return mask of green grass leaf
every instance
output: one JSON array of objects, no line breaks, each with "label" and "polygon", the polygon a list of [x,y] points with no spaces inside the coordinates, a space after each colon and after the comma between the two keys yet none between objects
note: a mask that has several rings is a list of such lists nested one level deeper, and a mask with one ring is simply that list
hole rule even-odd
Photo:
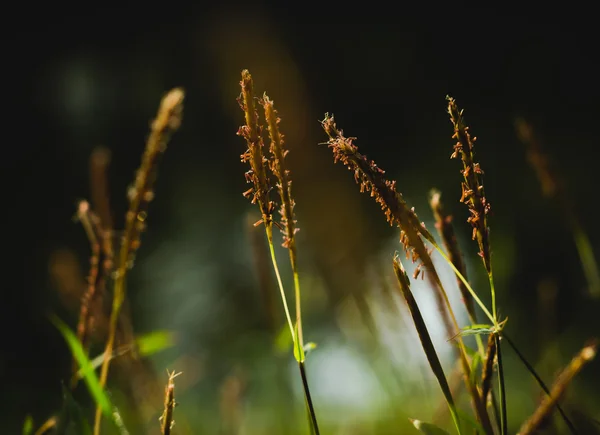
[{"label": "green grass leaf", "polygon": [[34,427],[34,423],[33,418],[31,415],[27,415],[23,424],[22,433],[22,435],[29,435],[33,434]]},{"label": "green grass leaf", "polygon": [[298,324],[296,324],[294,328],[294,356],[297,362],[301,363],[305,361],[305,352],[300,343],[298,333]]},{"label": "green grass leaf", "polygon": [[101,386],[93,366],[76,336],[66,324],[55,315],[51,315],[50,320],[63,336],[74,357],[81,369],[85,381],[91,395],[96,403],[100,408],[105,416],[112,419],[112,406],[110,400]]},{"label": "green grass leaf", "polygon": [[495,330],[492,325],[480,324],[476,324],[474,325],[470,325],[463,328],[461,330],[459,333],[449,339],[452,340],[460,336],[462,337],[467,336],[487,334],[493,333]]},{"label": "green grass leaf", "polygon": [[136,338],[136,342],[138,349],[139,356],[148,356],[165,350],[175,345],[176,341],[176,337],[174,332],[166,330],[158,330],[140,336]]},{"label": "green grass leaf", "polygon": [[[143,357],[146,357],[172,347],[176,343],[175,333],[167,330],[161,330],[142,335],[135,339],[138,350],[138,354]],[[101,366],[104,360],[104,353],[102,353],[90,361],[93,368],[95,370]],[[131,350],[131,346],[125,346],[114,351],[111,357],[112,359],[125,354]],[[83,378],[83,369],[80,368],[74,376],[77,380]]]},{"label": "green grass leaf", "polygon": [[415,428],[425,435],[448,435],[450,434],[446,431],[433,424],[414,419],[409,419]]}]

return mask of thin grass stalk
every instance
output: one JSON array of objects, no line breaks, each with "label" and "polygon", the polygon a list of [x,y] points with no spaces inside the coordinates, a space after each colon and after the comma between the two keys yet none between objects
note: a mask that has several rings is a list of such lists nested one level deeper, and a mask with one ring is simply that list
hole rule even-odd
[{"label": "thin grass stalk", "polygon": [[[300,290],[294,234],[296,233],[293,211],[294,202],[291,196],[291,183],[288,177],[289,173],[284,166],[284,157],[287,152],[283,148],[283,138],[277,126],[279,120],[271,102],[266,95],[262,100],[271,138],[271,151],[272,157],[269,161],[264,157],[263,148],[263,143],[254,94],[254,86],[252,78],[248,70],[242,70],[241,90],[241,96],[237,99],[245,115],[246,124],[240,127],[238,134],[246,140],[249,149],[241,156],[242,162],[250,163],[250,169],[246,174],[246,181],[254,186],[244,192],[244,196],[251,199],[251,203],[257,203],[261,209],[262,219],[254,225],[264,224],[272,261],[279,287],[283,305],[294,346],[294,355],[298,363],[303,386],[310,428],[318,435],[319,431],[304,366],[305,355],[303,345],[300,298]],[[266,162],[270,163],[271,170],[278,179],[278,185],[280,196],[282,200],[282,224],[277,224],[284,233],[284,246],[289,249],[295,287],[296,323],[292,322],[287,301],[276,258],[273,239],[273,216],[274,204],[269,198],[270,186],[266,171]]]},{"label": "thin grass stalk", "polygon": [[269,224],[265,224],[265,230],[268,243],[269,247],[270,254],[280,293],[286,318],[290,331],[292,337],[295,341],[295,336],[293,322],[290,314],[289,307],[287,300],[280,273],[275,252],[273,238],[273,227],[272,223],[267,223]]},{"label": "thin grass stalk", "polygon": [[[520,351],[510,337],[503,330],[502,337],[505,341],[506,340],[526,368],[536,381],[541,389],[545,392],[548,397],[551,396],[551,392],[545,383],[541,378],[533,367],[526,358]],[[557,401],[555,405],[563,420],[571,432],[573,434],[577,433],[573,423],[570,420],[558,402]]]},{"label": "thin grass stalk", "polygon": [[237,134],[245,139],[248,146],[247,150],[241,155],[241,161],[249,164],[250,170],[245,173],[246,181],[253,186],[243,193],[245,197],[250,199],[252,204],[258,204],[261,214],[261,220],[254,225],[264,224],[272,262],[278,285],[286,317],[292,338],[295,340],[294,328],[278,266],[273,241],[273,218],[274,204],[269,198],[270,188],[266,168],[267,160],[264,156],[263,150],[264,146],[256,106],[256,99],[254,95],[254,85],[252,77],[248,70],[243,70],[241,74],[242,80],[240,81],[241,93],[238,102],[245,116],[246,124],[240,127]]},{"label": "thin grass stalk", "polygon": [[[483,171],[478,163],[474,162],[474,145],[477,138],[471,135],[468,127],[465,123],[463,117],[463,110],[459,110],[454,99],[447,95],[448,111],[454,130],[452,138],[456,140],[451,158],[461,158],[463,165],[462,173],[464,180],[462,184],[462,195],[460,201],[466,204],[471,214],[467,220],[472,226],[472,239],[476,239],[480,249],[479,254],[483,262],[488,275],[491,297],[493,322],[496,332],[500,332],[497,315],[496,294],[491,259],[491,247],[487,217],[492,208],[486,198],[482,179]],[[506,424],[507,419],[506,410],[505,392],[500,343],[497,339],[498,368],[502,422],[501,435],[507,434]]]},{"label": "thin grass stalk", "polygon": [[283,247],[287,248],[289,252],[290,262],[293,275],[295,291],[295,305],[296,313],[295,324],[297,325],[298,333],[299,347],[304,347],[301,313],[301,298],[300,285],[297,261],[297,252],[295,235],[298,230],[294,214],[294,209],[295,203],[291,194],[291,185],[290,172],[286,169],[285,162],[285,157],[289,151],[284,148],[284,137],[279,130],[278,126],[280,121],[272,100],[265,94],[262,100],[267,125],[270,139],[270,150],[272,157],[269,161],[271,170],[279,182],[277,185],[281,202],[281,228],[284,238]]},{"label": "thin grass stalk", "polygon": [[316,417],[316,413],[313,404],[311,396],[307,377],[305,367],[304,361],[298,361],[299,368],[302,380],[309,417],[311,421],[311,431],[316,435],[320,435],[318,423]]},{"label": "thin grass stalk", "polygon": [[285,164],[285,157],[289,151],[284,146],[284,137],[279,128],[280,119],[274,107],[274,103],[265,93],[261,102],[263,106],[270,139],[270,152],[269,167],[277,179],[277,185],[281,203],[280,213],[282,217],[280,225],[283,236],[283,247],[288,249],[291,267],[293,275],[295,294],[296,333],[295,348],[304,391],[310,425],[315,434],[320,435],[316,415],[312,401],[304,362],[305,358],[301,308],[301,294],[297,258],[297,251],[295,234],[298,230],[294,214],[295,202],[291,193],[291,184],[290,173]]},{"label": "thin grass stalk", "polygon": [[[430,198],[430,205],[434,216],[436,228],[448,253],[448,256],[457,269],[461,271],[462,275],[467,278],[466,268],[461,251],[459,247],[452,222],[453,216],[447,213],[441,199],[441,193],[436,190],[432,190]],[[462,281],[457,278],[458,287],[469,318],[473,324],[477,324],[474,302],[472,297]]]},{"label": "thin grass stalk", "polygon": [[[435,225],[438,232],[447,251],[449,260],[461,273],[466,280],[466,268],[461,251],[459,247],[452,223],[452,216],[447,213],[441,201],[441,194],[438,190],[433,190],[430,199],[430,204],[435,220]],[[470,321],[473,325],[477,323],[474,300],[468,289],[461,279],[457,277],[458,287]],[[475,337],[478,350],[482,358],[486,355],[480,335],[476,335]],[[483,395],[484,403],[486,396]]]},{"label": "thin grass stalk", "polygon": [[[415,277],[422,272],[422,265],[432,274],[450,314],[457,336],[460,330],[457,320],[441,281],[434,266],[429,252],[420,236],[422,236],[440,250],[434,238],[419,220],[413,209],[409,209],[401,194],[395,189],[396,182],[385,179],[383,170],[358,152],[358,148],[353,144],[354,138],[346,138],[342,131],[338,129],[333,118],[327,114],[322,122],[322,126],[329,137],[327,144],[333,151],[334,162],[340,161],[349,169],[354,172],[355,180],[360,187],[361,192],[369,192],[380,205],[385,214],[389,224],[400,227],[401,231],[401,240],[408,258],[412,256],[413,262],[420,258],[422,263],[418,264],[415,271]],[[458,342],[460,359],[463,369],[463,375],[465,383],[471,396],[472,403],[478,418],[487,432],[492,433],[491,423],[477,388],[470,380],[470,366],[462,337],[458,336]],[[479,299],[474,295],[475,301]]]},{"label": "thin grass stalk", "polygon": [[488,339],[487,348],[483,364],[482,377],[482,397],[485,403],[487,402],[487,398],[491,390],[494,364],[496,357],[497,343],[494,334],[490,334]]},{"label": "thin grass stalk", "polygon": [[597,352],[598,342],[595,340],[587,345],[573,358],[569,364],[557,377],[551,390],[549,395],[545,396],[533,415],[521,426],[518,435],[528,435],[535,433],[544,420],[550,416],[554,407],[563,395],[566,389],[573,379],[583,368],[588,363],[593,360]]},{"label": "thin grass stalk", "polygon": [[441,364],[422,315],[410,288],[410,283],[407,274],[398,258],[396,256],[393,260],[393,266],[395,274],[397,278],[402,295],[409,309],[423,348],[430,366],[439,384],[447,403],[454,423],[459,434],[461,433],[460,425],[458,415],[452,394]]},{"label": "thin grass stalk", "polygon": [[278,322],[278,311],[276,307],[277,302],[274,297],[271,279],[271,272],[270,268],[271,258],[265,249],[263,237],[260,232],[252,231],[254,228],[255,216],[248,214],[248,228],[251,246],[253,253],[252,257],[254,260],[254,268],[257,272],[258,283],[263,301],[264,308],[269,330],[273,332],[278,331],[280,326]]},{"label": "thin grass stalk", "polygon": [[502,349],[500,345],[501,337],[499,331],[498,333],[494,332],[493,335],[496,345],[497,358],[498,376],[498,392],[500,400],[501,428],[502,434],[508,434],[507,409],[507,403],[506,394],[504,373],[504,369],[502,359]]},{"label": "thin grass stalk", "polygon": [[[113,232],[114,226],[110,206],[109,185],[107,173],[107,169],[110,162],[111,155],[108,149],[101,147],[97,147],[92,153],[90,160],[90,189],[92,210],[96,213],[99,219],[96,228],[96,233],[100,242],[101,252],[101,269],[94,296],[87,304],[94,305],[98,299],[106,295],[107,284],[113,271],[114,261]],[[88,331],[92,330],[96,319],[92,312],[87,317],[87,323],[86,327]]]},{"label": "thin grass stalk", "polygon": [[[94,215],[90,209],[90,204],[86,201],[81,201],[78,207],[77,218],[83,226],[89,241],[92,253],[90,260],[90,267],[87,279],[87,288],[81,299],[79,318],[76,331],[78,340],[87,352],[87,331],[88,319],[90,311],[90,304],[94,297],[97,290],[100,256],[101,250],[97,235],[98,218]],[[73,358],[72,370],[72,374],[76,373],[78,369],[77,359]],[[73,391],[77,384],[77,379],[73,376],[70,386]]]},{"label": "thin grass stalk", "polygon": [[[125,230],[122,238],[115,277],[112,308],[110,316],[108,336],[104,352],[105,358],[102,365],[100,376],[100,385],[105,387],[114,346],[120,311],[126,295],[126,275],[131,266],[136,252],[140,245],[140,237],[145,228],[146,210],[154,195],[152,190],[156,176],[156,170],[159,159],[164,152],[171,135],[180,127],[182,116],[184,93],[181,88],[175,88],[165,95],[162,100],[156,117],[152,124],[140,167],[137,172],[135,180],[128,193],[130,205],[125,218]],[[97,406],[94,427],[94,435],[100,435],[102,410]]]},{"label": "thin grass stalk", "polygon": [[113,226],[113,221],[110,209],[110,203],[109,186],[107,174],[107,169],[110,163],[111,157],[110,149],[102,147],[96,147],[92,153],[90,159],[90,182],[91,204],[98,215],[103,229],[112,230]]}]

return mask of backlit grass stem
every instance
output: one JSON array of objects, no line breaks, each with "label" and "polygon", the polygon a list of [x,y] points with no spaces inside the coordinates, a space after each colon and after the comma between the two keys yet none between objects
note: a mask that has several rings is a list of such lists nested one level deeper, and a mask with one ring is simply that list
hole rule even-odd
[{"label": "backlit grass stem", "polygon": [[[278,125],[280,121],[273,103],[266,94],[260,101],[263,107],[270,140],[270,157],[265,159],[263,148],[262,128],[258,120],[252,78],[248,70],[243,70],[241,83],[242,94],[238,101],[245,114],[246,124],[239,129],[238,134],[246,139],[249,149],[241,156],[243,162],[249,162],[251,169],[246,174],[247,181],[254,186],[243,194],[252,199],[252,203],[258,203],[262,213],[262,223],[264,223],[273,265],[280,291],[283,305],[293,341],[294,355],[298,363],[311,430],[319,435],[319,429],[306,375],[304,345],[301,312],[301,296],[295,237],[297,230],[294,215],[294,202],[291,192],[291,182],[288,171],[285,166],[285,157],[288,151],[284,147],[284,137],[279,130]],[[273,238],[273,224],[281,228],[284,239],[283,246],[288,249],[294,282],[295,296],[295,323],[291,318],[288,305],[275,254]],[[280,224],[273,221],[274,204],[269,197],[271,188],[266,171],[266,162],[277,181],[277,186],[281,203],[280,213],[282,217]]]}]

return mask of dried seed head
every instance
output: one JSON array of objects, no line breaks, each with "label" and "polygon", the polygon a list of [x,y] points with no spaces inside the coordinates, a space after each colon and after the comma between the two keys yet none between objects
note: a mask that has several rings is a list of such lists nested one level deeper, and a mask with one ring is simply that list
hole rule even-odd
[{"label": "dried seed head", "polygon": [[402,196],[396,189],[396,182],[388,180],[384,177],[385,172],[374,163],[358,152],[358,148],[352,142],[357,138],[345,137],[342,130],[338,130],[333,117],[326,114],[322,125],[329,138],[327,145],[332,150],[335,162],[341,162],[354,173],[355,180],[360,187],[360,192],[368,192],[380,205],[385,214],[388,223],[393,226],[398,226],[401,230],[400,240],[404,247],[408,258],[410,258],[415,262],[419,259],[430,264],[430,259],[420,235],[429,241],[434,242],[434,238],[420,221],[413,209],[409,208]]},{"label": "dried seed head", "polygon": [[460,157],[463,163],[463,168],[461,172],[464,178],[462,185],[462,193],[460,201],[468,205],[470,215],[466,221],[473,227],[472,239],[477,239],[480,250],[479,255],[483,259],[487,272],[491,272],[489,232],[487,224],[487,216],[490,211],[490,205],[485,197],[482,178],[483,172],[478,163],[474,162],[474,145],[476,138],[471,136],[462,116],[463,111],[459,110],[454,99],[448,96],[448,110],[454,129],[452,138],[456,140],[451,158]]},{"label": "dried seed head", "polygon": [[295,235],[298,230],[294,214],[294,210],[295,202],[291,194],[291,186],[290,171],[286,169],[285,162],[285,157],[289,151],[284,148],[284,137],[279,130],[280,119],[274,107],[273,101],[265,94],[261,102],[264,108],[265,115],[270,139],[270,152],[272,156],[269,162],[270,168],[278,181],[277,186],[281,200],[281,204],[280,213],[282,217],[281,222],[281,228],[284,238],[283,246],[295,251]]},{"label": "dried seed head", "polygon": [[182,373],[178,373],[172,372],[171,373],[167,372],[169,376],[168,382],[165,391],[164,409],[163,413],[160,418],[161,423],[162,435],[171,435],[171,430],[174,424],[173,414],[174,408],[176,405],[174,393],[175,386],[174,381],[175,377],[176,377]]},{"label": "dried seed head", "polygon": [[140,237],[146,226],[143,219],[139,219],[140,216],[145,216],[146,210],[153,197],[153,187],[156,177],[156,173],[159,161],[172,135],[181,125],[183,108],[184,92],[181,88],[174,88],[163,97],[156,117],[151,124],[151,131],[147,141],[141,164],[136,173],[135,180],[128,190],[127,194],[130,204],[126,217],[126,226],[123,243],[127,245],[129,259],[127,263],[132,264],[136,252],[140,245]]},{"label": "dried seed head", "polygon": [[254,186],[244,192],[244,196],[251,199],[253,204],[258,204],[262,214],[262,219],[265,224],[270,225],[272,221],[272,217],[274,205],[269,199],[270,188],[266,171],[266,159],[263,152],[264,143],[262,137],[262,129],[258,122],[258,116],[254,94],[252,78],[248,70],[242,70],[242,79],[240,83],[241,89],[241,94],[238,98],[238,102],[245,115],[246,124],[240,127],[237,134],[246,140],[248,148],[241,156],[242,162],[249,163],[250,169],[246,174],[246,181]]}]

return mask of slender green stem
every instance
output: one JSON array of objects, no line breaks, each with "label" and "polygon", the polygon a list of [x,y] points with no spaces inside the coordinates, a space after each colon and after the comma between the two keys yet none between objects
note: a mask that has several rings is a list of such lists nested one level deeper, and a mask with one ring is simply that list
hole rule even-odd
[{"label": "slender green stem", "polygon": [[[113,352],[119,317],[120,311],[125,297],[126,287],[126,275],[127,269],[126,265],[127,253],[126,249],[121,247],[121,265],[115,283],[112,308],[111,314],[109,320],[109,325],[108,336],[104,352],[104,359],[101,368],[99,381],[102,388],[105,388],[109,371],[109,368]],[[99,405],[96,409],[94,424],[94,435],[99,435],[101,428],[102,411]]]},{"label": "slender green stem", "polygon": [[489,320],[495,324],[494,318],[485,305],[477,295],[470,285],[466,279],[462,274],[450,260],[441,248],[437,243],[431,243],[434,247],[446,261],[451,267],[458,277],[465,285],[467,289]]},{"label": "slender green stem", "polygon": [[492,309],[495,332],[498,372],[498,381],[500,401],[501,425],[501,431],[502,435],[507,435],[507,419],[506,396],[504,373],[502,360],[501,343],[499,336],[500,332],[497,319],[496,296],[492,267],[490,263],[488,275],[492,302]]},{"label": "slender green stem", "polygon": [[265,229],[268,241],[270,253],[279,288],[288,324],[293,339],[295,340],[294,327],[292,322],[284,289],[277,262],[273,242],[273,238],[272,223],[265,223]]},{"label": "slender green stem", "polygon": [[295,294],[296,323],[297,324],[299,345],[302,348],[304,348],[303,331],[302,327],[301,312],[301,297],[299,275],[297,269],[295,257],[295,253],[290,250],[290,256],[292,269],[293,273]]},{"label": "slender green stem", "polygon": [[316,415],[312,401],[305,369],[304,362],[298,362],[298,363],[302,380],[307,405],[310,416],[311,426],[312,424],[312,429],[316,435],[320,435],[318,424],[316,417]]},{"label": "slender green stem", "polygon": [[490,287],[492,304],[492,312],[494,320],[494,326],[496,327],[498,326],[497,321],[497,316],[496,299],[495,284],[494,286],[493,274],[490,265],[490,270],[489,274],[488,274]]}]

